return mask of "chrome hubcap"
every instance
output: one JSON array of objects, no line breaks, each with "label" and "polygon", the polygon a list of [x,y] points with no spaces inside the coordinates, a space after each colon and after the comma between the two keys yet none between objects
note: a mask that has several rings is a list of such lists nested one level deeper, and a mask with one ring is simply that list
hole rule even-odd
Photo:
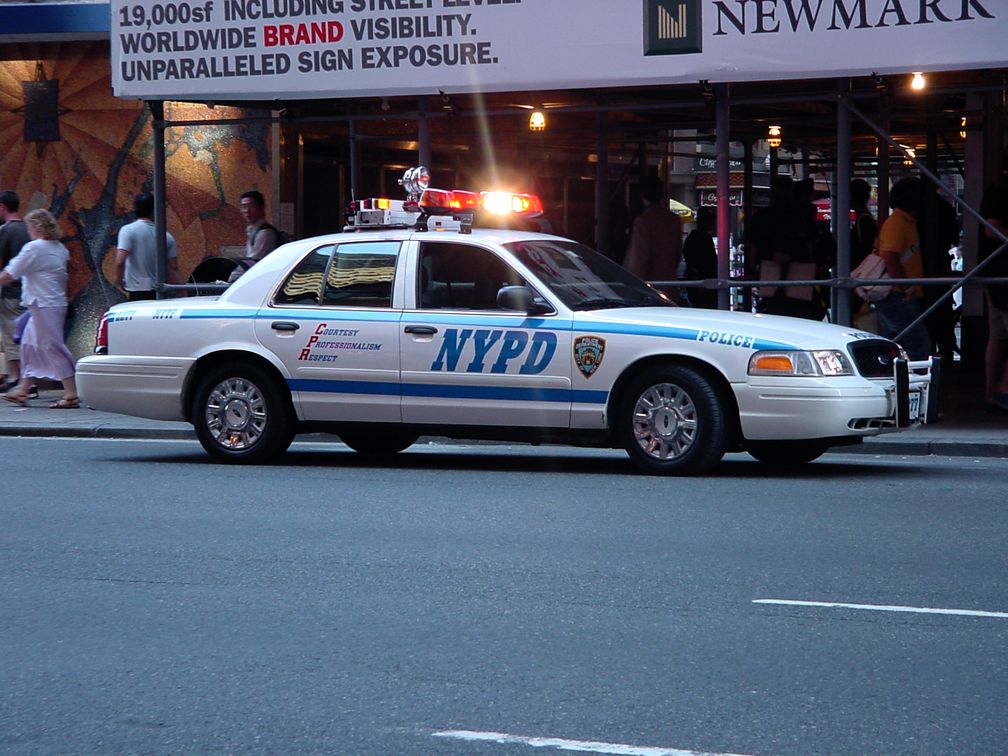
[{"label": "chrome hubcap", "polygon": [[250,448],[257,443],[262,436],[267,422],[267,412],[265,398],[257,386],[242,378],[229,378],[216,385],[209,394],[205,410],[205,422],[210,433],[217,443],[228,450],[241,450]]},{"label": "chrome hubcap", "polygon": [[634,407],[633,428],[635,439],[642,450],[649,456],[658,460],[677,459],[686,453],[696,441],[697,427],[697,410],[689,395],[678,386],[667,383],[661,383],[650,387],[641,394]]}]

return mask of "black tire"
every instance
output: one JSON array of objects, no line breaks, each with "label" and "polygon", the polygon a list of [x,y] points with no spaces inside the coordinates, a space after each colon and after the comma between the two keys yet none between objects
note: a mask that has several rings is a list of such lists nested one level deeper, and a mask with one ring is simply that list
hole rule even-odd
[{"label": "black tire", "polygon": [[394,455],[408,448],[420,438],[418,434],[407,432],[397,429],[368,428],[357,430],[345,430],[338,434],[342,442],[359,454],[372,457],[385,457]]},{"label": "black tire", "polygon": [[295,421],[289,396],[276,379],[260,367],[250,364],[239,364],[216,367],[203,376],[193,397],[191,415],[196,434],[204,449],[214,458],[226,462],[244,464],[272,462],[286,451],[294,437]]},{"label": "black tire", "polygon": [[752,457],[765,464],[782,468],[798,466],[811,462],[823,455],[830,448],[826,443],[814,441],[770,441],[758,442],[752,441],[745,444],[746,450]]},{"label": "black tire", "polygon": [[650,474],[695,475],[708,472],[716,466],[724,454],[727,433],[724,409],[713,386],[700,372],[686,366],[668,365],[651,368],[630,383],[617,409],[614,427],[618,439],[636,465]]}]

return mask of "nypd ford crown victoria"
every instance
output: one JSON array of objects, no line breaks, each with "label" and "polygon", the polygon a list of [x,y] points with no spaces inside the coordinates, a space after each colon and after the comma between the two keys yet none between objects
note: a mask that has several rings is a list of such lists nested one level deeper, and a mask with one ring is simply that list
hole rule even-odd
[{"label": "nypd ford crown victoria", "polygon": [[[95,353],[79,361],[77,379],[82,400],[91,408],[155,419],[189,421],[209,455],[228,462],[267,462],[284,453],[298,432],[332,431],[358,453],[391,454],[408,448],[420,435],[541,441],[623,448],[642,471],[692,475],[710,471],[727,451],[744,451],[766,463],[805,463],[834,446],[859,443],[866,437],[915,425],[927,416],[931,362],[909,363],[899,345],[863,331],[808,320],[680,307],[603,256],[574,241],[527,230],[470,227],[471,219],[493,209],[501,196],[425,190],[421,182],[408,201],[368,200],[358,203],[346,232],[289,243],[270,254],[219,295],[118,304],[110,309],[100,329]],[[535,214],[540,209],[532,196],[504,195],[504,209]]]}]

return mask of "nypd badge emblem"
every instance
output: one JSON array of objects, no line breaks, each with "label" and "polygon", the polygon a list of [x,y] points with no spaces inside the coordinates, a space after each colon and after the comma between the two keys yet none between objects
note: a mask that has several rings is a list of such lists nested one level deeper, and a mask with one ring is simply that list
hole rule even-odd
[{"label": "nypd badge emblem", "polygon": [[604,355],[606,342],[603,338],[592,336],[582,336],[574,339],[573,348],[574,360],[578,369],[586,378],[590,378],[597,370],[601,363]]}]

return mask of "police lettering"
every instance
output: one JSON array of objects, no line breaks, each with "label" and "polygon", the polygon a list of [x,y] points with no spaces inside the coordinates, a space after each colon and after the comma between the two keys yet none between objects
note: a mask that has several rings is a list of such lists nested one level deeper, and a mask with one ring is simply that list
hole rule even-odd
[{"label": "police lettering", "polygon": [[725,345],[737,347],[752,348],[754,344],[754,337],[724,332],[702,330],[697,333],[696,341],[700,342]]}]

